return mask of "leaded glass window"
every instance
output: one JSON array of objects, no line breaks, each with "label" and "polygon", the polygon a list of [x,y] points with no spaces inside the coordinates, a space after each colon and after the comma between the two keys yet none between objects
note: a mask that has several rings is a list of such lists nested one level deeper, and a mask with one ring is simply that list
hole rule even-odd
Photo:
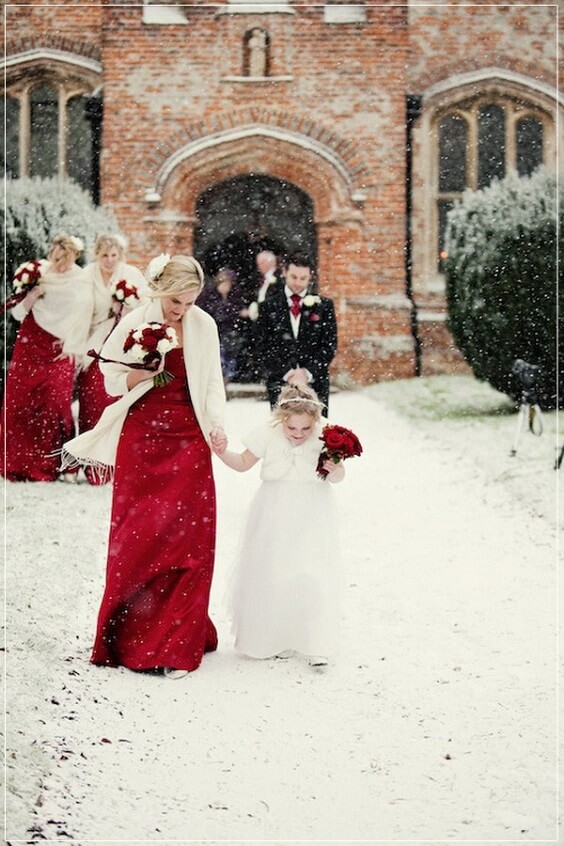
[{"label": "leaded glass window", "polygon": [[36,86],[31,92],[30,99],[30,137],[29,160],[29,176],[50,177],[58,172],[59,150],[59,133],[58,129],[59,113],[59,98],[57,88],[47,85]]},{"label": "leaded glass window", "polygon": [[70,99],[67,104],[66,137],[66,167],[67,175],[86,190],[90,190],[92,183],[92,148],[93,144],[92,131],[92,126],[87,116],[87,109],[88,99],[84,96],[77,96]]},{"label": "leaded glass window", "polygon": [[443,111],[438,116],[435,126],[436,148],[436,199],[434,232],[437,268],[442,272],[446,258],[445,239],[448,211],[467,188],[474,190],[485,188],[495,179],[502,179],[512,170],[523,176],[528,176],[546,161],[547,153],[546,133],[549,119],[538,109],[508,96],[501,96],[494,98],[476,97]]},{"label": "leaded glass window", "polygon": [[505,113],[503,107],[493,104],[485,104],[478,109],[478,188],[485,188],[495,179],[503,179],[505,175]]},{"label": "leaded glass window", "polygon": [[439,124],[439,192],[460,192],[465,189],[467,180],[466,173],[468,127],[466,121],[459,114],[451,114],[443,118]]},{"label": "leaded glass window", "polygon": [[25,86],[17,78],[11,87],[7,80],[7,92],[2,105],[5,129],[5,143],[1,149],[7,175],[11,177],[34,176],[45,178],[55,176],[68,177],[92,194],[94,201],[99,202],[99,162],[102,103],[101,98],[90,95],[91,85],[75,79],[51,77],[40,83],[36,76]]},{"label": "leaded glass window", "polygon": [[516,135],[517,171],[520,176],[530,176],[543,162],[543,124],[538,120],[532,117],[526,117],[519,120],[516,125]]}]

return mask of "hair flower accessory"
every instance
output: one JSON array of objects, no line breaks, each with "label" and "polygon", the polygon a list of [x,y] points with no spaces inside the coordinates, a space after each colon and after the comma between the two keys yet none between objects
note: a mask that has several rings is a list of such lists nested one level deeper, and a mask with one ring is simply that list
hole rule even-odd
[{"label": "hair flower accessory", "polygon": [[69,239],[73,245],[77,253],[80,253],[84,251],[84,245],[83,240],[76,236],[70,236]]},{"label": "hair flower accessory", "polygon": [[321,298],[318,295],[308,294],[303,298],[303,304],[306,308],[310,308],[321,302]]},{"label": "hair flower accessory", "polygon": [[170,254],[166,253],[162,253],[151,260],[147,266],[146,275],[148,281],[154,281],[159,278],[167,264],[168,264],[171,258]]}]

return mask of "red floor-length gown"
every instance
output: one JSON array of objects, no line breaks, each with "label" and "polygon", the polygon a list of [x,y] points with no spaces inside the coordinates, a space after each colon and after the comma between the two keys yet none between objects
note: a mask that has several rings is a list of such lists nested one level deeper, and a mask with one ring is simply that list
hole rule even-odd
[{"label": "red floor-length gown", "polygon": [[13,481],[53,481],[59,476],[60,457],[55,454],[74,433],[71,409],[75,364],[72,358],[61,355],[61,341],[38,325],[30,312],[21,324],[8,371],[0,427],[0,449],[2,453],[2,471],[7,479]]},{"label": "red floor-length gown", "polygon": [[105,408],[117,399],[107,394],[104,384],[104,378],[97,361],[93,361],[87,369],[80,371],[77,381],[77,386],[79,397],[79,415],[78,420],[79,432],[84,432],[94,428]]},{"label": "red floor-length gown", "polygon": [[[104,378],[97,361],[93,361],[87,369],[80,371],[77,380],[77,388],[79,400],[78,429],[80,433],[90,430],[96,425],[105,408],[117,399],[107,394],[104,384]],[[95,485],[102,484],[100,477],[88,467],[85,467],[85,474],[90,484]]]},{"label": "red floor-length gown", "polygon": [[176,378],[166,386],[152,388],[130,408],[121,434],[116,457],[113,499],[105,590],[99,614],[96,638],[91,660],[95,664],[122,665],[134,670],[170,667],[194,671],[199,666],[203,653],[217,649],[217,632],[207,613],[215,549],[215,495],[210,452],[197,422],[189,396],[181,347],[167,353],[166,368]]}]

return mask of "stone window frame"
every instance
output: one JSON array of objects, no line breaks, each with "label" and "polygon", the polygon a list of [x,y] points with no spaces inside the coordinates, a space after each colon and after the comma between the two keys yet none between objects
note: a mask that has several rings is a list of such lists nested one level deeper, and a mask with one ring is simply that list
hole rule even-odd
[{"label": "stone window frame", "polygon": [[514,134],[517,120],[529,116],[541,121],[543,126],[543,164],[556,171],[558,143],[556,129],[558,117],[557,113],[563,102],[554,89],[550,86],[513,73],[501,73],[496,69],[485,69],[480,72],[446,80],[429,88],[423,96],[422,113],[414,131],[414,162],[412,229],[413,237],[413,285],[415,294],[426,299],[438,297],[442,301],[445,291],[445,279],[438,262],[439,228],[439,200],[447,198],[439,193],[438,127],[440,119],[449,114],[458,114],[466,118],[470,112],[469,135],[472,160],[467,175],[467,185],[472,188],[477,182],[477,111],[480,105],[492,103],[510,108],[510,120],[506,120],[506,173],[515,172],[515,145]]},{"label": "stone window frame", "polygon": [[79,73],[74,72],[70,75],[47,65],[36,65],[24,74],[20,72],[6,77],[5,97],[17,100],[19,104],[19,177],[29,176],[29,169],[31,145],[31,94],[34,89],[44,86],[52,87],[57,93],[58,107],[57,138],[57,172],[51,175],[63,178],[67,178],[67,151],[70,145],[66,142],[68,129],[67,108],[69,101],[78,96],[93,96],[96,92],[96,87],[87,73],[83,78]]},{"label": "stone window frame", "polygon": [[463,191],[441,191],[439,183],[439,159],[440,149],[439,126],[444,117],[453,116],[459,117],[465,122],[467,129],[466,160],[466,182],[465,189],[477,190],[479,186],[479,154],[478,125],[480,109],[485,106],[498,106],[504,113],[504,130],[505,174],[516,173],[518,164],[516,135],[518,123],[525,118],[533,118],[543,127],[543,149],[542,164],[547,165],[547,140],[551,129],[549,117],[540,109],[527,102],[517,100],[513,95],[491,94],[486,92],[467,99],[463,103],[436,110],[431,123],[434,167],[432,176],[435,199],[432,226],[437,264],[440,273],[441,220],[439,207],[442,202],[454,202],[462,197]]}]

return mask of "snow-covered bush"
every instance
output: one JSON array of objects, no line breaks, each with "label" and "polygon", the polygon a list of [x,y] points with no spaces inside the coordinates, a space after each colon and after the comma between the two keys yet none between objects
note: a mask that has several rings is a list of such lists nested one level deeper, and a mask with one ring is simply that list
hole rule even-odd
[{"label": "snow-covered bush", "polygon": [[[88,248],[92,246],[98,235],[108,232],[118,232],[115,216],[108,210],[94,205],[90,195],[73,182],[54,178],[35,178],[2,179],[0,189],[0,206],[2,221],[2,236],[0,240],[0,255],[1,267],[5,269],[5,283],[2,300],[12,292],[11,285],[13,274],[19,264],[26,260],[44,257],[54,237],[61,232],[80,237]],[[2,321],[2,339],[0,343],[6,347],[6,358],[9,359],[17,327],[16,321],[9,317]]]},{"label": "snow-covered bush", "polygon": [[[558,285],[557,254],[558,209],[556,178],[544,170],[540,170],[528,178],[508,177],[479,192],[467,192],[448,216],[446,247],[448,254],[446,265],[448,324],[458,346],[477,377],[516,399],[520,399],[521,389],[511,370],[516,358],[541,366],[543,382],[539,399],[544,408],[556,407],[558,381],[560,405],[563,397],[562,368],[558,373],[558,358],[562,366],[564,349],[561,339],[559,355],[557,348],[557,300],[564,314],[564,284]],[[564,191],[559,202],[561,227],[564,210]]]},{"label": "snow-covered bush", "polygon": [[6,257],[8,278],[18,264],[26,259],[44,257],[53,238],[62,231],[80,237],[87,247],[92,245],[99,233],[119,231],[113,213],[106,209],[94,205],[89,194],[72,181],[56,178],[35,178],[26,178],[1,180],[0,204],[6,237]]}]

